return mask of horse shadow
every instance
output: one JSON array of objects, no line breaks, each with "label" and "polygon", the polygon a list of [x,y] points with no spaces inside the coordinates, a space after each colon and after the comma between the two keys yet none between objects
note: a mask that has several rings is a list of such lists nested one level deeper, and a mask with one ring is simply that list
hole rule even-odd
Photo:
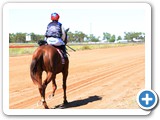
[{"label": "horse shadow", "polygon": [[102,97],[95,95],[93,96],[91,96],[87,98],[79,100],[77,100],[67,103],[69,104],[63,105],[58,105],[51,109],[61,109],[70,108],[82,106],[87,104],[91,102],[96,102],[94,101],[102,100]]}]

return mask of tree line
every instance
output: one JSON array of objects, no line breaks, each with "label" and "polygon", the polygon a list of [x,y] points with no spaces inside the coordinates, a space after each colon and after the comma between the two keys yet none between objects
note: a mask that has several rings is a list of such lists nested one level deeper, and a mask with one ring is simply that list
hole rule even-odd
[{"label": "tree line", "polygon": [[[26,34],[28,33],[9,33],[9,43],[25,43],[26,41]],[[44,40],[44,35],[34,34],[36,33],[32,33],[30,34],[31,38],[31,41],[29,42],[36,42],[40,40]]]},{"label": "tree line", "polygon": [[[100,40],[100,36],[97,37],[93,34],[88,35],[84,33],[81,31],[75,31],[74,33],[72,32],[68,32],[68,42],[99,42]],[[26,41],[26,34],[28,33],[10,33],[9,36],[9,43],[25,43]],[[140,39],[144,41],[145,39],[145,33],[141,32],[124,32],[125,36],[124,34],[124,39],[127,40],[133,41],[133,39]],[[108,42],[113,42],[117,40],[122,40],[122,37],[120,36],[116,37],[113,33],[113,35],[107,32],[103,32],[103,36],[102,40],[104,40]],[[44,40],[45,36],[43,35],[32,33],[30,35],[31,37],[31,41],[29,42],[38,42],[40,40]]]}]

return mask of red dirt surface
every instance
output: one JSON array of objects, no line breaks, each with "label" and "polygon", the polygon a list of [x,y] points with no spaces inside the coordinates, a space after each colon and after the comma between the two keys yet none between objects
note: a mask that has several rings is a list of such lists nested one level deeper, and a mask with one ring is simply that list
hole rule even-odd
[{"label": "red dirt surface", "polygon": [[[144,88],[145,80],[145,49],[144,45],[138,45],[134,46],[130,46],[113,48],[103,49],[88,50],[84,51],[70,52],[70,61],[69,74],[67,84],[67,94],[68,100],[70,104],[69,108],[76,109],[82,108],[93,109],[132,109],[139,108],[136,102],[136,96],[139,91]],[[30,65],[31,61],[31,55],[28,56],[12,57],[9,58],[9,67],[10,65],[9,74],[9,105],[10,109],[42,109],[44,106],[37,106],[37,102],[41,99],[36,85],[34,85],[30,77],[29,70]],[[57,105],[61,104],[63,100],[62,81],[62,75],[58,74],[56,79],[57,85],[57,89],[54,98],[50,100],[47,98],[48,107],[53,108]],[[50,83],[47,88],[46,93],[46,97],[52,93],[52,87]],[[45,72],[42,77],[45,78]]]},{"label": "red dirt surface", "polygon": [[34,47],[34,45],[20,45],[16,46],[14,45],[10,45],[9,48],[27,48]]}]

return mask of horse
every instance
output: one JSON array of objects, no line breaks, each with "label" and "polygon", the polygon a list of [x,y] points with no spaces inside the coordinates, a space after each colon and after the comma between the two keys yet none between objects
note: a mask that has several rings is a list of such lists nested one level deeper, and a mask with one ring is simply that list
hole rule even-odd
[{"label": "horse", "polygon": [[[46,44],[48,45],[42,45],[37,48],[34,52],[32,58],[32,60],[30,66],[30,76],[34,84],[35,84],[39,87],[38,88],[41,98],[41,102],[43,105],[45,109],[49,109],[49,108],[46,102],[45,95],[45,91],[48,84],[52,81],[52,85],[53,89],[52,95],[53,97],[57,88],[56,81],[55,82],[56,74],[61,73],[62,73],[63,79],[63,90],[64,94],[63,98],[63,105],[64,105],[68,104],[66,92],[66,88],[67,88],[66,84],[68,73],[69,65],[69,61],[68,57],[65,58],[65,62],[66,63],[62,64],[62,59],[60,54],[56,48],[54,46],[50,45]],[[44,70],[47,74],[46,78],[43,82],[42,79],[42,73]],[[69,29],[69,27],[66,31],[65,29],[66,37],[64,41],[66,45],[67,43],[67,33]]]}]

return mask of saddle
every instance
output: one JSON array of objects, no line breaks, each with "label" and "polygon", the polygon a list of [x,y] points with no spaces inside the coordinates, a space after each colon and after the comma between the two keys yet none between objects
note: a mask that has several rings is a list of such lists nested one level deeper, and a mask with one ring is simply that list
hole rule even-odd
[{"label": "saddle", "polygon": [[49,44],[47,42],[43,40],[39,40],[37,44],[40,46],[45,45]]},{"label": "saddle", "polygon": [[[67,53],[64,53],[64,51],[62,47],[61,46],[57,46],[51,45],[56,48],[61,57],[62,63],[63,64],[65,64],[65,58],[67,58],[67,54],[66,56]],[[39,40],[38,43],[39,46],[45,45],[49,45],[48,44],[47,42],[43,40]]]},{"label": "saddle", "polygon": [[56,48],[61,57],[62,61],[62,64],[65,64],[65,59],[69,57],[66,55],[68,53],[65,53],[64,48],[61,46],[57,46],[51,45]]}]

